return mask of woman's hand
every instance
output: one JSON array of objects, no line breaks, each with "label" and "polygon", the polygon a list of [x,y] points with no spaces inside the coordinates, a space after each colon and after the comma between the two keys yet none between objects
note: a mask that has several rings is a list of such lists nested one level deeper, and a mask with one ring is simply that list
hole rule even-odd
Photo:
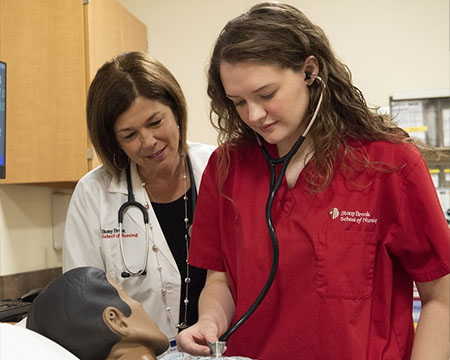
[{"label": "woman's hand", "polygon": [[218,329],[217,325],[213,321],[209,320],[201,320],[189,328],[184,330],[177,335],[177,343],[179,351],[188,353],[192,355],[205,356],[211,355],[211,352],[208,346],[208,342],[212,342],[217,341],[219,336]]},{"label": "woman's hand", "polygon": [[199,301],[199,319],[197,323],[179,333],[177,337],[178,350],[184,352],[194,355],[207,356],[212,354],[207,343],[218,341],[219,336],[225,332],[230,324],[235,310],[235,307],[231,293],[226,273],[212,270],[208,270],[205,286],[202,291]]}]

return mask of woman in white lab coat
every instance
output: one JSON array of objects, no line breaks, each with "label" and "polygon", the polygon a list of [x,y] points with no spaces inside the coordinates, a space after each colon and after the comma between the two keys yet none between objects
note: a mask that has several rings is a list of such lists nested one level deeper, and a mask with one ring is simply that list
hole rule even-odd
[{"label": "woman in white lab coat", "polygon": [[[197,307],[198,297],[205,280],[205,271],[188,265],[187,258],[190,226],[192,222],[196,196],[202,174],[214,146],[187,142],[186,137],[187,117],[186,104],[181,88],[169,70],[156,60],[143,53],[132,52],[119,55],[100,68],[89,88],[87,104],[87,117],[89,133],[95,149],[103,164],[85,175],[78,183],[73,194],[67,215],[63,251],[63,272],[78,266],[94,266],[105,270],[124,291],[141,303],[169,339],[174,339],[179,329],[196,322],[198,314]],[[130,199],[129,193],[134,195],[135,201],[142,207],[130,206],[125,208],[121,231],[118,222],[119,208]],[[148,227],[144,226],[144,213],[148,213]]]}]

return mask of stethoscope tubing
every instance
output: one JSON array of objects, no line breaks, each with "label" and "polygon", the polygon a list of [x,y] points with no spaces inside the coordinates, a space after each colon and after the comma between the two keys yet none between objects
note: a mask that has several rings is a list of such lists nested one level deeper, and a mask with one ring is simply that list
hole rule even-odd
[{"label": "stethoscope tubing", "polygon": [[[268,198],[266,202],[265,213],[266,224],[268,228],[272,246],[272,266],[267,281],[258,296],[249,308],[239,320],[219,338],[219,341],[226,341],[256,310],[267,294],[275,278],[279,261],[279,251],[278,240],[274,226],[273,227],[272,210],[273,202],[276,194],[283,180],[283,178],[290,161],[306,138],[302,135],[287,154],[281,158],[271,158],[261,141],[258,141],[264,156],[269,166],[271,176],[270,181],[270,185]],[[276,165],[282,163],[282,167],[277,178],[276,174]],[[255,134],[258,139],[259,135]]]},{"label": "stethoscope tubing", "polygon": [[[146,272],[148,261],[148,257],[150,246],[150,231],[152,226],[149,222],[149,217],[147,209],[140,203],[135,200],[132,184],[130,165],[128,165],[126,169],[127,193],[128,191],[127,201],[121,205],[118,211],[119,237],[120,251],[122,260],[125,270],[120,274],[124,278],[133,277],[146,274]],[[127,208],[136,206],[142,214],[145,227],[146,239],[146,249],[144,253],[143,267],[137,271],[134,271],[129,268],[126,262],[124,252],[122,232],[123,226],[123,218]],[[197,193],[194,175],[191,161],[188,155],[186,157],[191,184],[192,208],[192,217],[194,214],[197,197]]]},{"label": "stethoscope tubing", "polygon": [[[316,118],[322,103],[324,83],[319,76],[312,76],[319,80],[322,90],[317,105],[310,122],[303,133],[291,148],[287,154],[279,158],[275,158],[270,155],[265,147],[260,135],[255,132],[256,139],[259,145],[263,155],[268,165],[270,173],[270,179],[269,194],[266,202],[265,213],[266,224],[270,235],[272,248],[272,264],[270,272],[265,284],[258,296],[248,309],[218,340],[224,342],[253,314],[266,296],[274,280],[278,268],[279,258],[279,248],[277,235],[273,224],[272,213],[272,208],[274,199],[284,178],[284,175],[291,160],[303,143]],[[276,174],[276,164],[282,164],[278,178]]]},{"label": "stethoscope tubing", "polygon": [[[142,274],[146,271],[148,262],[148,255],[150,246],[149,233],[149,219],[147,209],[140,203],[135,200],[132,184],[130,168],[130,164],[126,169],[127,188],[128,194],[128,200],[120,206],[118,213],[119,234],[119,238],[120,250],[123,264],[126,271],[122,272],[122,277],[126,278],[132,276],[138,276]],[[137,207],[142,213],[145,227],[146,237],[146,250],[144,253],[143,267],[137,271],[131,270],[127,265],[125,258],[123,246],[122,227],[123,229],[123,217],[127,208],[131,207],[133,206]]]}]

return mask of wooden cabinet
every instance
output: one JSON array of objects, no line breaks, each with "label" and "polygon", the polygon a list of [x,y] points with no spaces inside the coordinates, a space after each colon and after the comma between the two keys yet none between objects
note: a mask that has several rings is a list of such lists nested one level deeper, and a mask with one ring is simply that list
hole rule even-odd
[{"label": "wooden cabinet", "polygon": [[88,135],[85,114],[85,106],[87,89],[98,68],[105,62],[120,52],[134,50],[147,51],[147,30],[145,26],[114,0],[65,0],[61,1],[39,0],[0,0],[0,60],[5,61],[8,67],[7,89],[6,148],[6,179],[0,183],[74,183],[96,165]]}]

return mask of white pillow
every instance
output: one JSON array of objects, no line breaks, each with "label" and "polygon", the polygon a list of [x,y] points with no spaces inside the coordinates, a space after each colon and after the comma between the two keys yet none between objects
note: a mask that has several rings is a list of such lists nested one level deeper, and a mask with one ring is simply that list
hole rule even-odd
[{"label": "white pillow", "polygon": [[37,333],[22,326],[17,326],[6,323],[0,323],[0,359],[15,360],[72,360],[80,360],[58,344],[47,338]]}]

